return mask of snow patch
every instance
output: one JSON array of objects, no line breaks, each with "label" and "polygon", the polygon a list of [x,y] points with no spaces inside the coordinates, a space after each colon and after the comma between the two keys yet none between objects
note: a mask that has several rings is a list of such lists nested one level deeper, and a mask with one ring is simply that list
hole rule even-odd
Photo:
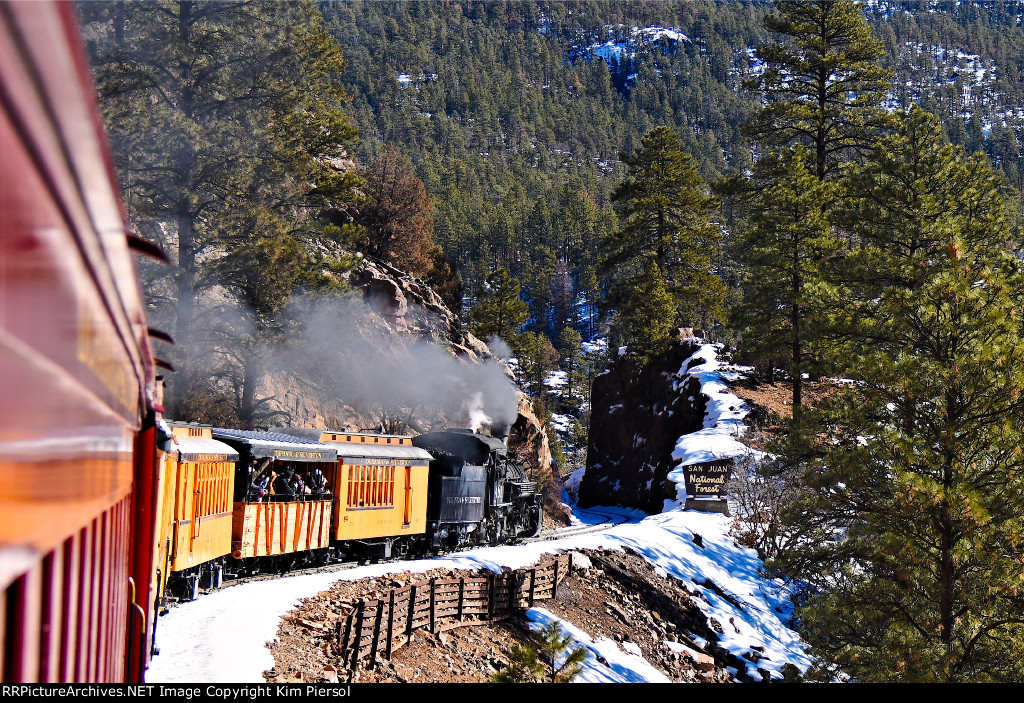
[{"label": "snow patch", "polygon": [[[690,377],[696,379],[700,384],[702,394],[708,398],[702,430],[679,437],[671,457],[679,464],[667,474],[668,479],[676,483],[677,501],[666,500],[666,509],[675,509],[686,497],[684,473],[683,467],[704,462],[725,459],[741,460],[762,458],[763,453],[749,448],[738,440],[747,429],[743,422],[749,410],[745,403],[728,391],[726,381],[735,379],[745,367],[731,367],[723,364],[718,357],[722,344],[701,344],[695,352],[685,361],[677,375],[680,380]],[[690,368],[689,363],[700,361]]]}]

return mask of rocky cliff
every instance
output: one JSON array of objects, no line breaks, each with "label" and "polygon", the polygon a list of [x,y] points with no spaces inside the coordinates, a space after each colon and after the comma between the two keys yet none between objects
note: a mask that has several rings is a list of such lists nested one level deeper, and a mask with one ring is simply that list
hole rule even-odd
[{"label": "rocky cliff", "polygon": [[579,488],[578,499],[580,506],[619,505],[638,508],[650,513],[661,512],[664,498],[675,498],[675,484],[665,480],[673,465],[672,452],[679,436],[699,430],[703,426],[706,398],[700,393],[700,384],[693,378],[679,379],[681,365],[698,349],[696,344],[686,340],[643,368],[638,368],[631,356],[618,357],[609,370],[595,378],[592,393],[592,413],[585,474]]}]

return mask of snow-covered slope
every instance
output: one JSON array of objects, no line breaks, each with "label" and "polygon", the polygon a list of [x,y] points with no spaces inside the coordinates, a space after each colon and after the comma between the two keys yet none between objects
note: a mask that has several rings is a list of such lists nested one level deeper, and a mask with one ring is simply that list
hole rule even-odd
[{"label": "snow-covered slope", "polygon": [[[330,573],[298,576],[235,586],[178,606],[160,620],[156,641],[162,653],[154,659],[147,679],[151,682],[261,682],[263,671],[272,667],[273,659],[264,644],[274,638],[280,618],[303,598],[317,594],[339,579],[351,580],[406,570],[415,572],[441,567],[500,571],[502,567],[517,568],[535,563],[544,553],[567,549],[628,547],[668,574],[685,581],[690,590],[700,592],[706,600],[697,600],[705,613],[726,625],[720,644],[739,657],[757,645],[764,648],[764,657],[757,665],[770,670],[773,676],[781,676],[781,668],[788,661],[803,670],[810,664],[799,637],[785,625],[787,599],[781,583],[759,577],[760,562],[753,551],[736,546],[728,535],[729,519],[719,515],[674,510],[651,517],[635,511],[621,511],[632,520],[602,533],[547,542],[472,550],[452,557],[368,566]],[[595,669],[584,680],[650,680],[649,666],[636,662],[636,673],[614,678],[612,670]],[[606,649],[616,645],[605,640],[578,638],[584,645],[609,660]],[[617,666],[625,666],[637,657],[624,653],[616,659]],[[729,602],[705,584],[708,580],[731,597]],[[702,536],[703,549],[692,542],[694,533]],[[760,678],[753,663],[749,672],[755,679]],[[595,657],[591,657],[589,668],[597,666]]]},{"label": "snow-covered slope", "polygon": [[678,374],[677,386],[681,386],[687,377],[697,378],[701,385],[701,392],[708,398],[703,429],[680,437],[671,457],[680,463],[668,475],[668,479],[676,483],[677,501],[665,500],[665,510],[681,507],[685,502],[684,466],[726,458],[738,461],[760,457],[761,453],[749,448],[738,440],[745,432],[744,420],[749,410],[743,401],[728,391],[726,381],[735,380],[739,369],[725,365],[717,358],[722,345],[714,344],[702,344],[696,352],[684,362]]}]

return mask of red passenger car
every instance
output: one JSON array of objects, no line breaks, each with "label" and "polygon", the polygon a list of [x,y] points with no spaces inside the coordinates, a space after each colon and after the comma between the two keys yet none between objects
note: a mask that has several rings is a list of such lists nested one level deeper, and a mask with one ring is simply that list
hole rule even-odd
[{"label": "red passenger car", "polygon": [[155,495],[153,434],[154,378],[143,303],[130,250],[128,230],[71,4],[0,3],[0,487],[0,670],[4,682],[81,682],[138,680],[144,667],[152,616],[153,532]]}]

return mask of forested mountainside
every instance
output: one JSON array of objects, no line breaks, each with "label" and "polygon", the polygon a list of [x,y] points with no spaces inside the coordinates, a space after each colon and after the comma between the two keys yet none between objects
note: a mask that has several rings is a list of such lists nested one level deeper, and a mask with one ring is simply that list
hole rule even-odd
[{"label": "forested mountainside", "polygon": [[[173,253],[177,269],[148,272],[152,318],[179,342],[164,354],[183,371],[172,377],[171,406],[185,413],[183,388],[197,387],[198,407],[215,388],[228,389],[233,413],[245,425],[261,417],[261,358],[295,331],[288,311],[297,293],[343,295],[345,275],[364,253],[424,278],[481,338],[506,337],[523,364],[524,382],[536,396],[551,365],[577,374],[578,339],[595,336],[601,316],[620,307],[608,250],[629,248],[618,237],[628,193],[614,198],[645,135],[658,126],[672,127],[697,176],[707,183],[748,171],[763,147],[744,128],[762,106],[763,95],[752,86],[766,68],[755,51],[774,37],[763,23],[767,2],[622,2],[81,3],[80,12],[130,214],[140,233]],[[1019,131],[1024,128],[1024,90],[1017,81],[1024,59],[1020,3],[874,2],[860,6],[884,46],[882,62],[894,68],[888,106],[904,107],[916,100],[939,116],[950,139],[970,152],[983,148],[1019,196]],[[706,281],[722,288],[719,302],[703,308],[695,324],[725,339],[736,331],[736,320],[725,314],[742,294],[737,212],[729,201],[712,219],[724,222],[723,236],[703,239]],[[585,397],[556,403],[577,414]],[[209,362],[184,363],[192,346]]]},{"label": "forested mountainside", "polygon": [[[362,156],[369,159],[385,144],[396,146],[410,158],[434,202],[435,240],[462,274],[470,297],[492,268],[503,265],[520,281],[531,307],[531,326],[554,337],[565,323],[552,308],[553,291],[564,289],[566,272],[581,303],[594,306],[600,297],[596,251],[603,235],[617,227],[609,196],[624,174],[618,155],[633,152],[643,135],[657,125],[673,126],[682,134],[683,150],[697,161],[701,175],[708,180],[749,168],[755,146],[740,128],[761,106],[760,94],[744,89],[744,82],[764,70],[753,50],[770,38],[761,21],[771,3],[746,1],[624,2],[322,2],[320,8],[348,63],[341,77],[352,100],[349,111],[360,131]],[[1017,2],[864,2],[874,35],[885,43],[885,64],[894,70],[890,105],[906,107],[914,101],[940,116],[950,140],[972,152],[983,149],[1016,189],[1024,185],[1018,162],[1024,119],[1024,32],[1021,21],[1024,5]]]}]

